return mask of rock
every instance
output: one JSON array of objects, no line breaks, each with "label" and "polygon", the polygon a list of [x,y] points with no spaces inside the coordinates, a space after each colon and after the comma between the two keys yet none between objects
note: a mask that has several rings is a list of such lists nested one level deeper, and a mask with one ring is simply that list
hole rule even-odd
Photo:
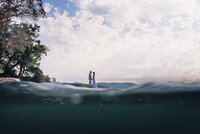
[{"label": "rock", "polygon": [[20,80],[16,78],[6,77],[0,77],[0,83],[9,82],[20,82]]}]

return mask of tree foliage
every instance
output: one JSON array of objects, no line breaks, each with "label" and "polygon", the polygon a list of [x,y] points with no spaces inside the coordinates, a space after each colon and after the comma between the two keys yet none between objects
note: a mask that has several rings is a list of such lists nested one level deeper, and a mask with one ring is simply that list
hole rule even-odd
[{"label": "tree foliage", "polygon": [[37,82],[44,82],[44,78],[45,80],[44,75],[41,69],[37,68],[35,71],[34,75],[33,76],[30,80],[30,81]]},{"label": "tree foliage", "polygon": [[38,82],[44,81],[44,76],[42,71],[39,67],[42,55],[46,55],[47,49],[45,45],[40,44],[40,40],[37,39],[39,35],[39,26],[30,24],[24,23],[17,24],[12,21],[13,18],[28,18],[34,20],[36,20],[41,17],[45,17],[46,14],[43,8],[42,4],[42,0],[0,0],[0,72],[1,72],[0,76],[9,77],[17,77],[26,80],[32,80]]},{"label": "tree foliage", "polygon": [[36,20],[41,17],[45,17],[46,15],[46,14],[43,8],[42,4],[42,0],[0,0],[0,47],[6,47],[8,39],[7,37],[11,35],[8,34],[8,30],[11,29],[10,25],[12,21],[13,18],[27,18],[31,19]]},{"label": "tree foliage", "polygon": [[31,18],[35,20],[40,17],[45,17],[46,14],[43,8],[42,1],[43,0],[0,0],[0,21],[3,22],[9,20],[13,17],[22,17],[22,18],[26,17]]},{"label": "tree foliage", "polygon": [[41,59],[44,54],[46,55],[47,49],[45,45],[40,44],[40,40],[37,40],[39,30],[39,26],[35,25],[34,26],[26,24],[27,23],[22,23],[20,24],[15,24],[10,27],[13,28],[9,30],[7,38],[8,38],[7,44],[2,50],[1,55],[2,75],[2,76],[19,77],[30,77],[35,75],[33,74],[38,71],[40,63],[39,63]]}]

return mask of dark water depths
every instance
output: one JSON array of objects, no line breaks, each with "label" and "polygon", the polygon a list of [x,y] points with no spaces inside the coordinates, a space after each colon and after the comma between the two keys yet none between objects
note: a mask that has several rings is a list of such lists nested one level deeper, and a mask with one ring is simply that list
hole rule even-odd
[{"label": "dark water depths", "polygon": [[[18,83],[8,83],[0,84],[0,134],[88,134],[86,133],[96,134],[145,134],[200,134],[200,83],[185,84],[169,83],[161,84],[149,83],[141,85],[115,83],[98,85],[103,88],[92,89],[83,84],[66,84],[60,83],[40,84],[25,82]],[[118,84],[120,88],[116,88],[117,84]]]}]

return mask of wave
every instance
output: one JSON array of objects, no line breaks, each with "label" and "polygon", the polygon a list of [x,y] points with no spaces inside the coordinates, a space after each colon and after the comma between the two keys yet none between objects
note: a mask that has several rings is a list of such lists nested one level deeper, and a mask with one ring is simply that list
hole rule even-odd
[{"label": "wave", "polygon": [[[180,83],[147,83],[139,85],[134,84],[120,83],[104,83],[99,84],[99,88],[91,88],[86,85],[88,84],[76,83],[44,83],[22,82],[18,82],[16,83],[4,83],[0,84],[0,101],[24,103],[41,103],[56,104],[54,103],[61,104],[69,105],[78,104],[139,104],[154,103],[158,103],[162,102],[162,104],[174,102],[174,103],[182,105],[190,104],[195,104],[200,103],[200,83],[192,83],[188,84]],[[121,85],[118,88],[117,85]]]}]

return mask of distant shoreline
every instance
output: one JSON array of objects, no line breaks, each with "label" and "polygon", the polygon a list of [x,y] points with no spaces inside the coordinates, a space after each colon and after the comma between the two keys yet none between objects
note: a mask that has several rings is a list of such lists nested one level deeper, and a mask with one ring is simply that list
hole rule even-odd
[{"label": "distant shoreline", "polygon": [[20,79],[15,78],[11,77],[0,77],[0,83],[11,82],[20,82]]}]

